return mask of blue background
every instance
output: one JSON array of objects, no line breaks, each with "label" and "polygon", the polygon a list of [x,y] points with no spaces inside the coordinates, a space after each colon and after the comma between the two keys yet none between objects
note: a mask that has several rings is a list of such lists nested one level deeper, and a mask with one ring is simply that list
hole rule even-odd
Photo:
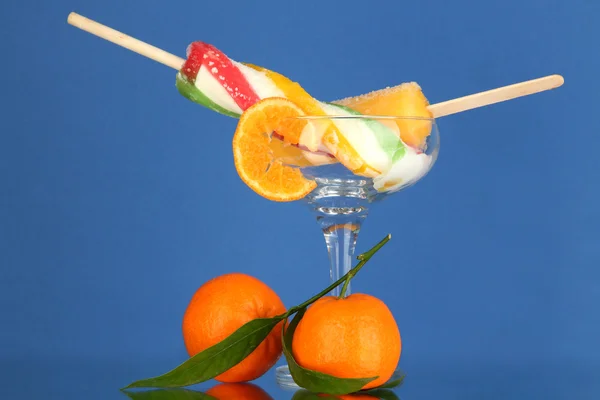
[{"label": "blue background", "polygon": [[[441,153],[435,168],[420,184],[374,207],[359,237],[358,251],[364,251],[389,232],[394,237],[353,283],[354,290],[375,294],[388,304],[400,325],[404,347],[401,365],[409,374],[404,397],[511,398],[543,395],[552,398],[595,398],[600,392],[597,382],[600,369],[600,195],[598,157],[600,123],[598,118],[600,3],[596,0],[443,1],[325,1],[321,2],[165,1],[7,0],[0,7],[1,54],[0,221],[0,383],[6,395],[75,398],[80,388],[88,396],[119,397],[115,390],[134,379],[161,373],[186,358],[180,325],[185,306],[198,286],[216,275],[239,270],[254,275],[275,289],[288,307],[300,302],[328,283],[327,253],[316,223],[302,204],[274,204],[254,194],[239,179],[232,163],[231,140],[236,122],[185,100],[174,88],[175,71],[67,25],[66,15],[72,10],[184,57],[187,44],[198,39],[214,44],[234,59],[266,66],[297,80],[318,99],[331,100],[413,80],[419,82],[432,103],[554,73],[563,74],[567,83],[560,89],[440,119]],[[273,386],[270,372],[262,381]]]}]

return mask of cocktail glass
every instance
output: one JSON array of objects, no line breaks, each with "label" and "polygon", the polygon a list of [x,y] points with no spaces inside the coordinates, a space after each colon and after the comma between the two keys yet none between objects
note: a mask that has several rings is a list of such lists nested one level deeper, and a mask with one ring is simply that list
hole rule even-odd
[{"label": "cocktail glass", "polygon": [[[430,132],[425,141],[416,148],[406,148],[403,157],[396,161],[386,179],[379,177],[374,179],[354,174],[340,163],[334,163],[316,166],[301,167],[304,177],[315,180],[317,187],[303,199],[316,219],[319,227],[324,236],[330,263],[329,276],[332,283],[352,269],[353,257],[359,231],[369,212],[371,205],[413,185],[427,174],[436,161],[439,150],[439,133],[435,119],[408,117],[354,115],[351,116],[337,116],[299,117],[308,122],[313,133],[324,132],[332,126],[345,130],[354,130],[358,133],[365,131],[365,124],[381,124],[395,131],[398,135],[404,130],[415,132]],[[281,387],[290,389],[297,388],[287,366],[276,367],[276,380]],[[287,165],[305,166],[305,159],[297,163],[292,159],[279,160]],[[339,297],[339,286],[331,294]],[[348,287],[345,296],[349,295],[352,290]]]}]

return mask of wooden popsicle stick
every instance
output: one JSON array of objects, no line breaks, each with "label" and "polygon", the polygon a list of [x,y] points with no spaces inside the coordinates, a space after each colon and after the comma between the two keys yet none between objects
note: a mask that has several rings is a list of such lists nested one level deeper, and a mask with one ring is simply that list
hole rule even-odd
[{"label": "wooden popsicle stick", "polygon": [[497,103],[533,94],[560,87],[564,82],[564,78],[559,75],[551,75],[544,77],[523,82],[502,87],[478,93],[454,99],[431,105],[428,108],[432,113],[435,118],[441,117]]},{"label": "wooden popsicle stick", "polygon": [[69,24],[113,43],[177,70],[179,70],[185,61],[185,60],[172,54],[113,29],[109,27],[89,19],[76,13],[72,12],[69,15],[67,20]]},{"label": "wooden popsicle stick", "polygon": [[[432,112],[434,119],[449,115],[525,96],[560,87],[564,82],[564,78],[558,74],[548,76],[498,88],[454,99],[431,105],[427,108]],[[177,70],[181,68],[185,60],[172,54],[113,29],[73,12],[68,17],[69,24],[104,39],[142,55]]]}]

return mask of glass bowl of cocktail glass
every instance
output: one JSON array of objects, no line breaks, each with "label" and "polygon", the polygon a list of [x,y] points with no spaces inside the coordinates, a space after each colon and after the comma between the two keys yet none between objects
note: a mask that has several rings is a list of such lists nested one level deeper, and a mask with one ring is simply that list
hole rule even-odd
[{"label": "glass bowl of cocktail glass", "polygon": [[[429,172],[435,163],[439,152],[440,138],[437,124],[434,118],[356,115],[346,116],[306,116],[298,118],[306,122],[305,131],[309,131],[311,136],[319,136],[333,128],[351,136],[354,143],[362,143],[363,148],[355,149],[364,163],[360,169],[368,172],[369,176],[355,173],[334,158],[324,145],[310,153],[305,149],[295,152],[277,150],[273,152],[273,161],[300,168],[305,177],[314,181],[317,187],[301,200],[308,206],[310,212],[315,218],[324,237],[329,258],[329,283],[335,282],[352,268],[354,252],[360,228],[367,216],[372,205],[415,184]],[[287,366],[278,366],[276,370],[276,380],[281,387],[291,389],[297,388]],[[379,127],[396,133],[396,142],[373,134]],[[404,130],[412,142],[419,141],[417,145],[410,146],[401,141]],[[341,290],[338,286],[330,295],[339,296]],[[351,291],[349,284],[344,295],[349,296]],[[277,138],[272,138],[272,142],[278,142]],[[346,161],[346,165],[357,164]],[[280,142],[275,147],[280,148]]]}]

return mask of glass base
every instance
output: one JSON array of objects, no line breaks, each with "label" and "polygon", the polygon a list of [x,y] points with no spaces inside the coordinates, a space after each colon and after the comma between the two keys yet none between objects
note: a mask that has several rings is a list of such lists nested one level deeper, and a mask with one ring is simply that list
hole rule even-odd
[{"label": "glass base", "polygon": [[[354,175],[340,164],[303,168],[302,173],[306,178],[315,180],[317,187],[303,199],[314,214],[324,236],[330,260],[330,283],[334,282],[350,271],[353,266],[355,246],[361,225],[367,217],[370,205],[375,202],[382,200],[390,192],[379,192],[374,188],[374,184],[372,179]],[[294,382],[287,365],[276,367],[276,381],[279,387],[284,390],[295,391],[300,387]],[[332,296],[340,296],[341,284],[331,292]],[[395,380],[403,374],[396,370],[391,379]],[[345,296],[351,294],[350,285],[346,285]]]},{"label": "glass base", "polygon": [[[276,381],[279,387],[284,390],[293,391],[300,389],[300,387],[296,384],[291,375],[289,369],[288,365],[284,365],[276,368],[275,377],[276,377]],[[397,369],[389,380],[392,381],[396,380],[402,377],[404,374],[401,370]]]},{"label": "glass base", "polygon": [[286,365],[282,366],[276,367],[276,373],[275,373],[277,385],[284,390],[298,390],[299,386],[295,382],[290,374],[289,367]]}]

